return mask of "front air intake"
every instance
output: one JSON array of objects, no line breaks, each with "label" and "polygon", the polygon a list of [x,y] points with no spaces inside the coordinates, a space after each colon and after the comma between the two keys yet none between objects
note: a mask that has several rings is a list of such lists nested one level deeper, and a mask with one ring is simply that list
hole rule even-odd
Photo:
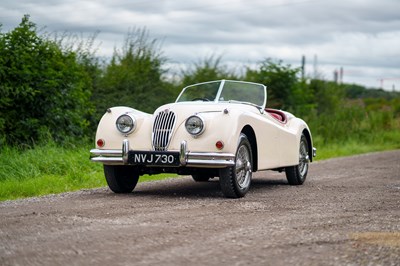
[{"label": "front air intake", "polygon": [[158,113],[155,118],[153,126],[152,139],[153,149],[156,151],[166,151],[170,142],[175,123],[176,117],[175,119],[175,115],[172,111],[166,110]]}]

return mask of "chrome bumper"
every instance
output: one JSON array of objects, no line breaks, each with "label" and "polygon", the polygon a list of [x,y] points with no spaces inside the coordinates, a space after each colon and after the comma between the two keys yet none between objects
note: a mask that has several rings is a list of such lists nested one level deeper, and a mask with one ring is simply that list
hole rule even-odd
[{"label": "chrome bumper", "polygon": [[317,150],[314,146],[312,149],[313,154],[312,152],[312,156],[315,157],[316,157],[317,153]]},{"label": "chrome bumper", "polygon": [[[223,168],[235,165],[235,155],[230,153],[195,152],[191,152],[187,151],[187,142],[182,140],[179,153],[180,155],[179,159],[181,167],[191,167],[214,168]],[[110,150],[94,149],[90,150],[90,160],[94,162],[98,162],[109,165],[128,165],[129,142],[126,138],[122,144],[122,150]],[[164,165],[160,167],[168,167],[168,165]]]}]

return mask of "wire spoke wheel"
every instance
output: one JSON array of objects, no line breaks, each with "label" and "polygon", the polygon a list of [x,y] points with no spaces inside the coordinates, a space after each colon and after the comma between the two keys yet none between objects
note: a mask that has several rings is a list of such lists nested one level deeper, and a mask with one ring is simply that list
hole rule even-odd
[{"label": "wire spoke wheel", "polygon": [[302,138],[300,145],[299,163],[298,167],[299,171],[301,177],[303,177],[307,174],[308,170],[309,162],[310,161],[307,148],[307,144],[306,140]]},{"label": "wire spoke wheel", "polygon": [[292,185],[302,185],[304,182],[306,178],[308,171],[310,159],[309,155],[309,151],[307,138],[303,135],[301,137],[299,151],[299,164],[294,166],[286,167],[285,170],[287,179],[289,184]]},{"label": "wire spoke wheel", "polygon": [[239,142],[236,154],[235,161],[235,165],[231,167],[224,168],[220,170],[220,178],[219,180],[222,192],[226,197],[233,198],[237,198],[242,197],[246,194],[250,187],[252,176],[252,172],[253,166],[251,145],[247,138],[245,134],[241,134],[239,138]]},{"label": "wire spoke wheel", "polygon": [[250,156],[250,152],[246,146],[242,144],[239,148],[239,149],[237,153],[236,165],[235,166],[237,183],[240,188],[245,188],[249,185],[251,178],[252,172],[251,167]]}]

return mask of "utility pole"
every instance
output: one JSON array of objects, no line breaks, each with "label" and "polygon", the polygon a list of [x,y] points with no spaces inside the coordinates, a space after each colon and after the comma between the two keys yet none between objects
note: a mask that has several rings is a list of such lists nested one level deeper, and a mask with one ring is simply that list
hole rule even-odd
[{"label": "utility pole", "polygon": [[339,81],[341,85],[343,82],[343,76],[344,72],[343,67],[340,67],[339,77]]},{"label": "utility pole", "polygon": [[[383,89],[384,81],[393,80],[400,80],[400,78],[378,78],[380,79],[376,79],[380,82],[380,88]],[[394,83],[392,87],[394,88],[395,84]]]},{"label": "utility pole", "polygon": [[333,72],[334,78],[333,76],[334,79],[334,81],[337,85],[338,83],[338,71],[336,68]]},{"label": "utility pole", "polygon": [[312,78],[317,79],[318,75],[318,62],[317,62],[318,60],[317,55],[314,55],[314,77]]}]

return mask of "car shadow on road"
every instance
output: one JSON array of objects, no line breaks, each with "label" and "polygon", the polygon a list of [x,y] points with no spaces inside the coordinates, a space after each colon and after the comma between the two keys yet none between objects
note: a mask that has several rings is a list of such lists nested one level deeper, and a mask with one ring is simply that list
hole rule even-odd
[{"label": "car shadow on road", "polygon": [[[126,197],[155,197],[153,196],[172,198],[191,198],[195,199],[202,198],[223,198],[223,195],[221,191],[218,178],[213,179],[207,182],[196,182],[189,178],[178,178],[165,181],[139,183],[133,192],[129,194],[120,195]],[[259,178],[254,178],[251,185],[250,192],[259,192],[277,189],[279,187],[287,187],[288,185],[287,181],[283,179],[279,180],[275,179]]]}]

